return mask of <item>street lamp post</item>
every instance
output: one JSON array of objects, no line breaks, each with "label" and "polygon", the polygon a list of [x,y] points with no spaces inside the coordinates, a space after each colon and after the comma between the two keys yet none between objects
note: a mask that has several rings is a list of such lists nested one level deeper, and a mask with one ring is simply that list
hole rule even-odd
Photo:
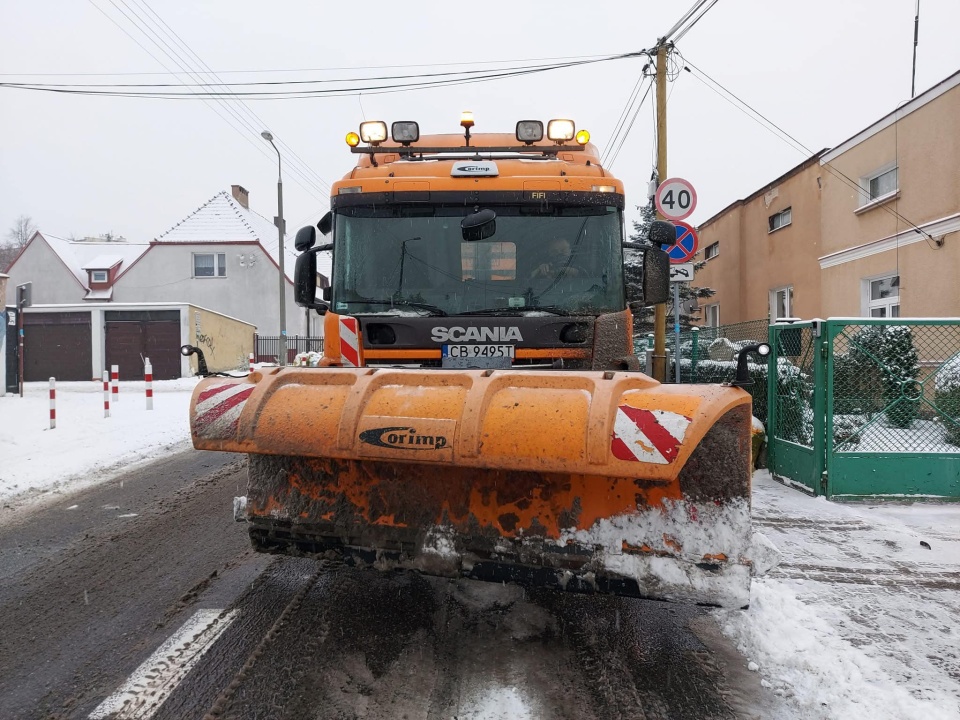
[{"label": "street lamp post", "polygon": [[275,144],[272,133],[265,130],[260,135],[269,142],[278,155],[278,180],[277,184],[278,200],[278,215],[275,220],[278,231],[279,294],[280,336],[280,343],[281,355],[279,364],[284,367],[287,363],[287,338],[285,308],[285,283],[284,260],[284,236],[283,201],[281,155]]}]

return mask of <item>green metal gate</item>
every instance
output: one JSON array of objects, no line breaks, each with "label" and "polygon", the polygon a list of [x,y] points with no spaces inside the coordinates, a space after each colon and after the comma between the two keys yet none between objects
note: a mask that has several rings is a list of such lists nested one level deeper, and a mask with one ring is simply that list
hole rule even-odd
[{"label": "green metal gate", "polygon": [[773,351],[769,382],[768,463],[773,473],[814,493],[837,499],[898,496],[960,499],[960,320],[876,319],[857,318],[772,325],[769,338]]}]

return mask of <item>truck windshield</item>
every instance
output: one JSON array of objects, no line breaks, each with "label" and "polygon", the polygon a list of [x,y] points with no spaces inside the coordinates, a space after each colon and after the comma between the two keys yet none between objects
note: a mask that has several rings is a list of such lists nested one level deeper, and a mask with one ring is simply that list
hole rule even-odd
[{"label": "truck windshield", "polygon": [[544,312],[593,315],[625,309],[622,269],[622,215],[618,208],[601,206],[579,207],[551,207],[548,212],[515,206],[479,205],[496,211],[496,233],[482,241],[463,241],[460,222],[475,206],[427,207],[413,205],[387,208],[362,206],[338,208],[335,226],[334,310],[339,313],[404,315],[492,313],[501,308],[505,312],[533,313],[543,306]]}]

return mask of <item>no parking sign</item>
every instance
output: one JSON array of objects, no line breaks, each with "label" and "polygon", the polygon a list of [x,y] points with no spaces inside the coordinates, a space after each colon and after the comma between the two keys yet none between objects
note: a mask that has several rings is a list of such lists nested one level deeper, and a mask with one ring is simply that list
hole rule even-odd
[{"label": "no parking sign", "polygon": [[699,240],[695,230],[689,225],[683,222],[675,222],[677,240],[675,245],[662,245],[661,249],[668,253],[671,264],[685,263],[692,260],[698,249]]}]

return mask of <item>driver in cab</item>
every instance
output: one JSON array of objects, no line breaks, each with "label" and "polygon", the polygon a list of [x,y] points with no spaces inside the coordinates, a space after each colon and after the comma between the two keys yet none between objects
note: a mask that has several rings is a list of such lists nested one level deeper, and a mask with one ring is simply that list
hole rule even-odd
[{"label": "driver in cab", "polygon": [[585,275],[585,271],[573,264],[570,243],[565,239],[554,239],[548,244],[546,259],[534,267],[530,275],[530,279],[553,279],[562,277],[571,278],[577,278]]}]

